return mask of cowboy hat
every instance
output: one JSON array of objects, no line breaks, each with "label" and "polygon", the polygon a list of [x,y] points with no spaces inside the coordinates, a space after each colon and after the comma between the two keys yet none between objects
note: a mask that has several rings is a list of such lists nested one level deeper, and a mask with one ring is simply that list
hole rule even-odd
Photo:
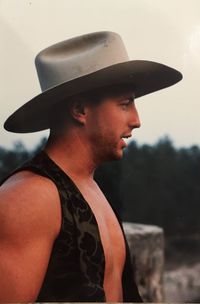
[{"label": "cowboy hat", "polygon": [[66,40],[49,47],[41,51],[36,57],[35,62],[42,93],[38,95],[22,106],[9,117],[4,124],[4,128],[9,131],[19,133],[36,132],[50,128],[50,117],[54,111],[55,107],[59,107],[59,102],[69,99],[69,97],[87,91],[111,85],[126,84],[132,84],[136,98],[170,86],[183,79],[181,73],[174,69],[162,64],[154,62],[141,60],[129,60],[125,47],[121,38],[117,33],[104,31],[87,34]]}]

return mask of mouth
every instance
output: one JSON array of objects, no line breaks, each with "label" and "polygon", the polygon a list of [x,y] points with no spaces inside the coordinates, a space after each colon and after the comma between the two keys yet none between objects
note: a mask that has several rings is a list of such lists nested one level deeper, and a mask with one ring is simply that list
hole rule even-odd
[{"label": "mouth", "polygon": [[122,142],[123,148],[127,147],[128,143],[127,139],[131,137],[131,134],[124,134],[120,137]]},{"label": "mouth", "polygon": [[131,134],[127,134],[129,135],[123,135],[122,134],[121,139],[127,139],[131,137]]}]

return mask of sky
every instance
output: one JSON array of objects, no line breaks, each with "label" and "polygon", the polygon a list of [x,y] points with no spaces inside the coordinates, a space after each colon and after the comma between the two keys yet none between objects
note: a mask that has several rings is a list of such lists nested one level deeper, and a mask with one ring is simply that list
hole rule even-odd
[{"label": "sky", "polygon": [[167,135],[172,139],[174,145],[178,147],[196,145],[200,145],[200,91],[199,87],[200,73],[200,0],[83,0],[0,0],[0,84],[0,146],[12,147],[13,143],[20,140],[29,148],[33,148],[43,136],[48,136],[48,131],[25,134],[17,134],[5,131],[2,126],[4,122],[14,111],[33,97],[41,93],[34,62],[34,58],[40,50],[60,41],[79,35],[92,32],[106,30],[116,32],[120,34],[126,46],[130,59],[152,60],[168,65],[182,72],[183,80],[176,85],[152,94],[136,99],[136,104],[141,120],[141,128],[133,132],[133,138],[140,144],[146,143],[153,144],[159,139]]}]

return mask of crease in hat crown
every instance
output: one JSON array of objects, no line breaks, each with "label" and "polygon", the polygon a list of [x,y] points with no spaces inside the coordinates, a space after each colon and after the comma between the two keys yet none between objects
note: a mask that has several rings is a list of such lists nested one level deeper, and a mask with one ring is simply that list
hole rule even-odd
[{"label": "crease in hat crown", "polygon": [[129,59],[125,46],[121,38],[117,33],[106,31],[102,31],[83,35],[60,42],[42,50],[35,58],[35,63],[41,88],[43,92],[60,84],[92,73],[100,70],[109,66],[128,61]]}]

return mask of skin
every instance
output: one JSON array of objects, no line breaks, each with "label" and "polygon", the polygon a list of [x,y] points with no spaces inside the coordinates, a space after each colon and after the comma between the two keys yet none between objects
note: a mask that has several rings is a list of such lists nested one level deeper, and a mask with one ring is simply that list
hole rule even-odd
[{"label": "skin", "polygon": [[[93,178],[95,168],[106,160],[120,159],[123,154],[123,150],[126,145],[121,136],[129,136],[134,128],[140,127],[139,117],[133,101],[128,99],[134,92],[128,92],[128,94],[112,98],[106,98],[96,105],[89,103],[81,104],[77,101],[70,110],[71,119],[66,120],[66,126],[59,133],[51,132],[49,139],[45,148],[46,153],[70,176],[79,189],[94,213],[98,224],[106,261],[104,287],[107,301],[119,302],[123,300],[122,295],[121,278],[125,257],[125,250],[123,237],[117,221],[106,199]],[[0,280],[0,302],[31,302],[36,300],[45,275],[53,244],[60,231],[61,219],[61,212],[59,196],[57,189],[53,182],[46,178],[28,171],[22,171],[10,177],[0,188],[0,273],[3,280]]]}]

